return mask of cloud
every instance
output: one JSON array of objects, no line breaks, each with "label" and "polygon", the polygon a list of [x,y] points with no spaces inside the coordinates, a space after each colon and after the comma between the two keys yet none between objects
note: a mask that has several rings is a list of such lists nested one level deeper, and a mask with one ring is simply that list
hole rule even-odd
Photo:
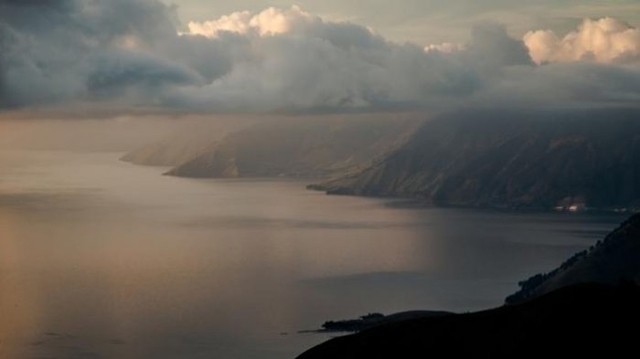
[{"label": "cloud", "polygon": [[443,42],[445,43],[437,44],[430,44],[426,46],[425,45],[424,51],[427,52],[437,51],[438,52],[451,53],[461,51],[465,48],[462,44],[449,42]]},{"label": "cloud", "polygon": [[[183,39],[204,36],[216,42],[231,38],[244,40],[247,47],[231,60],[233,65],[227,74],[203,86],[182,88],[171,95],[172,105],[185,105],[191,108],[211,107],[222,110],[238,110],[249,109],[261,111],[279,110],[362,109],[413,107],[443,103],[441,98],[468,94],[478,87],[480,78],[475,65],[492,66],[487,58],[495,55],[481,50],[482,46],[499,46],[516,44],[518,49],[524,48],[520,42],[508,38],[503,27],[477,29],[479,44],[471,43],[469,50],[452,58],[441,52],[425,53],[424,49],[412,44],[398,44],[387,41],[369,28],[349,23],[326,22],[320,18],[309,14],[294,6],[288,9],[271,8],[256,14],[237,13],[212,21],[190,24],[191,33],[183,34]],[[494,43],[490,36],[501,32],[502,36],[495,37],[500,43]],[[525,50],[523,62],[530,62]],[[477,62],[465,58],[473,55]]]},{"label": "cloud", "polygon": [[241,12],[203,23],[190,23],[190,32],[179,35],[171,8],[152,0],[85,1],[69,0],[53,3],[14,4],[1,2],[3,12],[0,23],[4,28],[1,76],[4,107],[18,107],[73,102],[110,101],[119,106],[152,106],[204,111],[255,111],[327,109],[342,110],[414,106],[432,101],[439,97],[467,93],[477,86],[478,76],[459,59],[447,59],[441,54],[427,54],[417,46],[409,44],[402,45],[389,42],[366,27],[348,23],[327,22],[296,7],[281,9],[271,8],[255,14]]},{"label": "cloud", "polygon": [[579,63],[559,63],[536,67],[514,67],[507,70],[503,77],[496,81],[482,91],[477,92],[464,103],[469,107],[494,108],[532,108],[532,109],[623,107],[637,108],[640,103],[640,68],[625,66],[613,66],[605,64],[581,62]]},{"label": "cloud", "polygon": [[597,20],[585,19],[578,29],[569,33],[560,39],[553,31],[547,30],[532,31],[525,34],[524,41],[527,46],[534,61],[539,64],[547,62],[568,62],[583,61],[603,63],[625,63],[640,62],[640,30],[622,21],[611,18],[604,18]]},{"label": "cloud", "polygon": [[318,17],[305,12],[295,5],[288,9],[281,9],[272,7],[255,14],[248,11],[237,12],[223,16],[218,19],[204,22],[191,22],[188,24],[189,34],[196,35],[202,35],[211,38],[216,38],[222,32],[231,32],[241,34],[256,34],[260,36],[265,36],[282,34],[301,31],[308,27],[321,24],[322,20]]},{"label": "cloud", "polygon": [[[327,21],[298,7],[272,8],[257,12],[237,12],[207,21],[189,23],[183,33],[174,8],[156,0],[90,0],[14,1],[0,0],[0,108],[28,108],[47,106],[129,110],[144,108],[190,112],[350,111],[388,109],[444,109],[454,106],[489,103],[548,105],[564,101],[572,104],[581,102],[618,103],[635,100],[640,92],[636,67],[620,67],[635,56],[631,50],[603,58],[597,67],[586,67],[569,58],[564,65],[539,60],[541,44],[557,50],[564,39],[550,42],[539,32],[529,33],[523,41],[509,36],[504,26],[488,24],[475,27],[468,43],[424,47],[388,41],[370,28],[351,23]],[[610,43],[628,43],[636,29],[618,24],[606,32]],[[597,33],[583,25],[577,33]]]},{"label": "cloud", "polygon": [[88,1],[75,0],[31,1],[0,1],[0,92],[4,95],[0,101],[0,107],[26,107],[36,105],[83,101],[98,98],[113,100],[127,99],[129,90],[138,87],[141,94],[147,89],[156,90],[166,85],[183,84],[188,81],[197,82],[192,71],[185,69],[155,51],[154,47],[177,36],[171,18],[170,9],[158,2],[138,0]]},{"label": "cloud", "polygon": [[501,25],[491,24],[484,24],[476,27],[473,32],[471,41],[467,47],[467,55],[474,65],[494,69],[500,69],[517,65],[528,65],[532,64],[529,54],[527,49],[521,41],[512,38],[508,35],[505,27]]}]

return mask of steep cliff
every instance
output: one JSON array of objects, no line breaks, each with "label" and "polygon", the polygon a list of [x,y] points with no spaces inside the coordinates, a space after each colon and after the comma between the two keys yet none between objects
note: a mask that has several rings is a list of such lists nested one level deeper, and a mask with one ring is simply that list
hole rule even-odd
[{"label": "steep cliff", "polygon": [[373,196],[395,196],[419,198],[432,203],[469,206],[552,208],[558,206],[631,207],[640,205],[640,111],[615,109],[581,111],[491,111],[459,112],[426,122],[406,144],[381,161],[357,173],[324,182],[309,188],[323,190],[331,194],[343,194]]}]

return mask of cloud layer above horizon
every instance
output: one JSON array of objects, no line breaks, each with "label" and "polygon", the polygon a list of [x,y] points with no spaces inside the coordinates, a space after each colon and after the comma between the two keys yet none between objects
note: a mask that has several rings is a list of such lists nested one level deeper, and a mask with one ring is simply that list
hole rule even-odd
[{"label": "cloud layer above horizon", "polygon": [[346,22],[330,22],[296,7],[267,9],[260,12],[240,11],[208,21],[188,23],[181,34],[175,9],[156,0],[0,0],[0,109],[50,107],[116,108],[124,111],[141,108],[188,112],[357,111],[380,110],[446,109],[455,106],[636,106],[640,101],[640,30],[614,18],[587,19],[576,29],[567,34],[557,34],[550,30],[533,29],[521,39],[511,38],[502,25],[484,24],[471,29],[471,40],[465,44],[400,44],[387,40],[368,27]]}]

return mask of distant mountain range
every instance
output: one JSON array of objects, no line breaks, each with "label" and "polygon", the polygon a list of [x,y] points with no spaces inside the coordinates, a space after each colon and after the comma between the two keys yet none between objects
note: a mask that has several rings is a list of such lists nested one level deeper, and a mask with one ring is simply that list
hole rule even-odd
[{"label": "distant mountain range", "polygon": [[213,119],[209,121],[204,120],[196,122],[187,120],[176,119],[176,130],[172,133],[159,141],[148,144],[131,151],[123,156],[120,160],[140,165],[151,166],[173,167],[178,166],[190,160],[201,153],[208,150],[212,146],[230,133],[234,132],[252,125],[254,122],[250,120],[245,120]]},{"label": "distant mountain range", "polygon": [[326,180],[308,187],[332,194],[407,197],[438,205],[511,208],[564,209],[577,210],[587,208],[630,210],[640,208],[640,110],[616,109],[547,111],[539,110],[468,110],[445,114],[429,120],[367,116],[352,117],[328,116],[275,119],[226,125],[217,130],[199,128],[177,133],[161,142],[149,145],[128,154],[122,159],[137,164],[171,166],[169,175],[200,178],[291,177]]},{"label": "distant mountain range", "polygon": [[130,152],[121,157],[122,161],[128,162],[140,165],[153,166],[177,166],[189,160],[206,149],[211,144],[211,135],[204,138],[199,138],[195,136],[183,136],[178,135],[168,137],[158,142],[147,145]]},{"label": "distant mountain range", "polygon": [[640,207],[640,111],[615,109],[576,111],[466,111],[445,115],[425,123],[406,144],[379,161],[357,173],[353,173],[308,187],[334,194],[411,197],[435,204],[486,207],[551,209],[555,207],[578,209],[583,207],[612,208]]},{"label": "distant mountain range", "polygon": [[211,142],[197,153],[171,170],[167,174],[176,176],[206,178],[269,177],[323,178],[338,174],[343,174],[362,169],[391,151],[401,146],[418,127],[420,121],[408,119],[334,118],[290,118],[274,121],[266,121],[230,134],[217,142]]}]

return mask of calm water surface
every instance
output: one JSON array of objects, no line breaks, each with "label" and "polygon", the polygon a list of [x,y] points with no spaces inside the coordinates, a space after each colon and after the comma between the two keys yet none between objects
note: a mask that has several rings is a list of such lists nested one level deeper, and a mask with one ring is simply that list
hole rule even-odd
[{"label": "calm water surface", "polygon": [[515,290],[517,281],[537,272],[549,270],[573,253],[586,248],[625,218],[618,216],[551,214],[520,214],[432,208],[403,208],[390,204],[388,200],[330,196],[305,190],[303,181],[197,180],[160,176],[164,169],[143,167],[119,162],[115,153],[18,152],[0,151],[0,358],[261,358],[292,358],[328,336],[296,333],[300,330],[316,328],[326,320],[355,317],[372,311],[388,313],[411,309],[475,310],[500,305],[504,297]]}]

